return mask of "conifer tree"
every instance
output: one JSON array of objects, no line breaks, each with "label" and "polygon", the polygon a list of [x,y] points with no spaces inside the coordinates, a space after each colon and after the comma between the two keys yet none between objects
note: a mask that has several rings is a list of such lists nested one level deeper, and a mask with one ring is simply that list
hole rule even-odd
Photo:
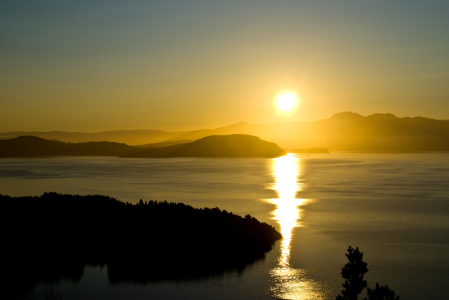
[{"label": "conifer tree", "polygon": [[342,269],[341,275],[346,281],[342,284],[345,290],[342,290],[342,295],[337,296],[336,300],[357,300],[358,296],[365,287],[367,287],[367,283],[364,279],[364,274],[368,271],[367,267],[367,263],[363,262],[363,253],[359,251],[357,246],[355,250],[349,245],[348,252],[346,255],[349,261]]},{"label": "conifer tree", "polygon": [[[349,261],[342,269],[341,275],[345,280],[344,284],[341,285],[346,289],[342,290],[342,295],[337,295],[336,300],[357,300],[358,296],[367,285],[367,281],[363,279],[365,274],[368,270],[367,265],[363,260],[363,253],[359,251],[357,246],[354,250],[350,245],[346,256]],[[396,296],[394,291],[390,290],[387,285],[385,286],[380,286],[377,282],[375,289],[367,288],[367,292],[368,298],[364,298],[364,300],[399,300],[399,296]]]},{"label": "conifer tree", "polygon": [[389,289],[387,285],[383,286],[379,286],[378,282],[376,285],[375,289],[370,289],[368,286],[367,291],[368,299],[365,298],[365,300],[399,300],[399,296],[395,296],[395,292]]}]

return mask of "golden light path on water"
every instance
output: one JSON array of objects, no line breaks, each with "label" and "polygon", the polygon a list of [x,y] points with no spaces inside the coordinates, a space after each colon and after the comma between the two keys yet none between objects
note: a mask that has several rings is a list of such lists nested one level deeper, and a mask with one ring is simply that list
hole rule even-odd
[{"label": "golden light path on water", "polygon": [[299,299],[304,300],[323,299],[322,287],[316,282],[306,277],[306,270],[290,267],[290,261],[292,234],[293,228],[301,226],[300,220],[302,212],[301,206],[310,201],[305,199],[296,198],[296,194],[302,190],[303,186],[298,181],[301,171],[301,159],[291,154],[285,156],[273,159],[272,170],[275,182],[270,188],[276,191],[278,195],[278,199],[269,199],[268,201],[278,206],[273,213],[273,218],[279,223],[283,237],[281,244],[281,253],[276,266],[270,271],[274,284],[272,290],[275,296],[282,299]]}]

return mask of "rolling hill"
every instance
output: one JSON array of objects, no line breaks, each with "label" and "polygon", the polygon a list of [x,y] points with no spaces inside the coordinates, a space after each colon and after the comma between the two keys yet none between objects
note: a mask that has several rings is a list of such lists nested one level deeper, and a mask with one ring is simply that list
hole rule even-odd
[{"label": "rolling hill", "polygon": [[168,132],[157,130],[134,130],[112,131],[93,133],[65,132],[12,132],[0,133],[0,139],[8,139],[24,135],[30,135],[48,139],[54,139],[66,142],[80,142],[105,141],[148,146],[152,147],[173,145],[187,141],[192,141],[213,135],[247,134],[257,136],[264,140],[272,141],[283,148],[292,149],[319,148],[326,148],[332,151],[369,151],[380,152],[385,151],[396,152],[437,151],[449,151],[449,120],[438,120],[422,117],[400,118],[388,113],[376,114],[365,116],[350,112],[336,113],[332,118],[310,122],[291,122],[252,124],[242,122],[220,128],[175,132]]},{"label": "rolling hill", "polygon": [[180,144],[162,148],[147,148],[141,151],[132,153],[124,156],[131,157],[279,157],[287,154],[279,146],[273,143],[262,140],[255,136],[239,134],[232,135],[216,135],[205,137],[190,143]]},{"label": "rolling hill", "polygon": [[0,157],[32,157],[55,156],[111,156],[134,157],[246,157],[278,157],[286,154],[281,148],[274,143],[264,141],[257,137],[248,135],[223,135],[221,136],[209,136],[193,142],[177,144],[164,147],[143,147],[129,146],[123,143],[105,142],[67,143],[54,140],[48,140],[32,136],[22,136],[7,140],[0,140]]}]

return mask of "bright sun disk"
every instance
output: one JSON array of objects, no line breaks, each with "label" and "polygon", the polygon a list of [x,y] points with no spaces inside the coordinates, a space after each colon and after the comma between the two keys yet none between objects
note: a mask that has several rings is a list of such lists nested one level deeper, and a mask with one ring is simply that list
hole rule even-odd
[{"label": "bright sun disk", "polygon": [[276,101],[277,105],[280,110],[285,112],[290,111],[296,106],[297,102],[297,97],[295,93],[293,92],[283,92],[277,96],[277,100]]}]

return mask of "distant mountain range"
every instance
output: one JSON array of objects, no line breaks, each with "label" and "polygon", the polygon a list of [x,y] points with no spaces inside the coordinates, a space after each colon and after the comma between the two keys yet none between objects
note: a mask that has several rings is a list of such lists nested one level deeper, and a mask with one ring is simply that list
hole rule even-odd
[{"label": "distant mountain range", "polygon": [[326,148],[332,151],[391,151],[395,152],[426,151],[449,151],[449,120],[436,120],[422,117],[400,118],[390,114],[375,114],[365,117],[356,113],[349,112],[337,113],[329,119],[310,122],[291,122],[256,124],[251,124],[243,122],[220,128],[177,132],[168,132],[156,130],[136,130],[110,131],[94,133],[66,132],[12,132],[0,133],[0,139],[8,139],[25,135],[30,135],[48,139],[54,139],[66,142],[81,142],[104,141],[155,147],[160,142],[159,146],[168,146],[195,140],[212,135],[249,134],[274,142],[283,148],[291,149],[318,148]]},{"label": "distant mountain range", "polygon": [[5,140],[0,140],[0,157],[32,157],[55,156],[111,156],[134,157],[278,157],[286,154],[279,146],[274,143],[264,141],[257,137],[249,135],[237,134],[233,135],[210,136],[188,143],[183,143],[162,147],[143,147],[129,146],[123,143],[105,142],[67,143],[55,140],[48,140],[33,136],[23,136]]}]

